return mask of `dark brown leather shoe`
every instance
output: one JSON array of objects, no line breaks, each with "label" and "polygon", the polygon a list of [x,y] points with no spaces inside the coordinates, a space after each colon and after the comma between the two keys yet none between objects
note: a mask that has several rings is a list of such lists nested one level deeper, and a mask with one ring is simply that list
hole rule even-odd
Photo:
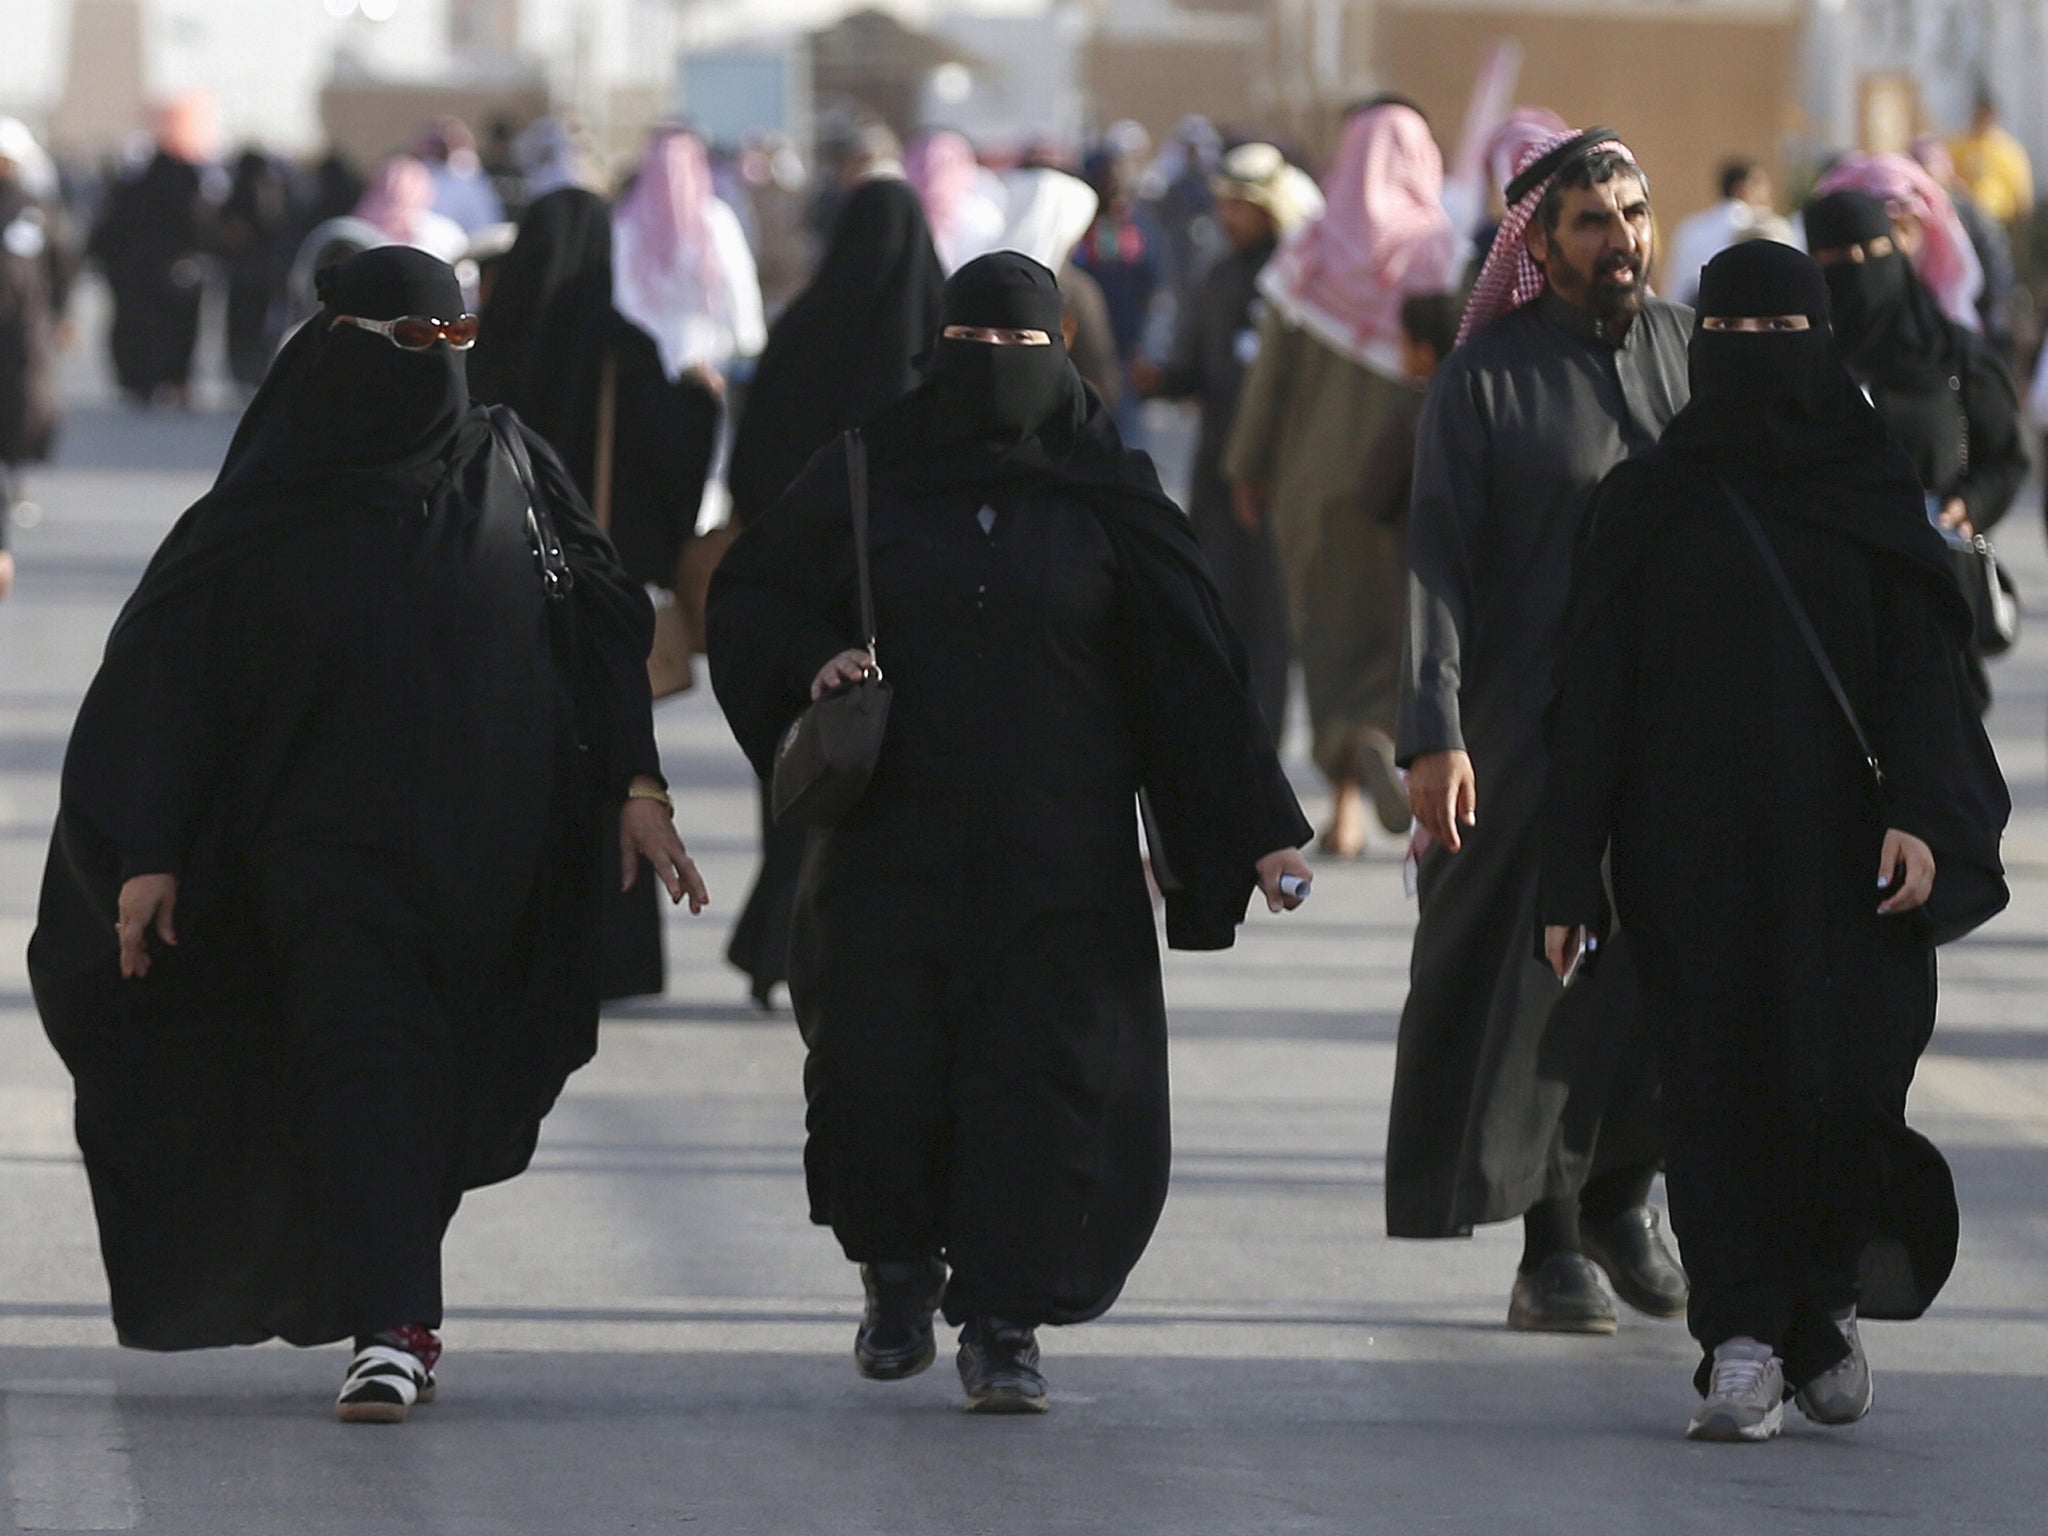
[{"label": "dark brown leather shoe", "polygon": [[1532,1272],[1518,1272],[1513,1286],[1507,1326],[1515,1330],[1612,1336],[1618,1329],[1617,1315],[1593,1264],[1580,1254],[1564,1252],[1551,1254]]},{"label": "dark brown leather shoe", "polygon": [[1582,1224],[1582,1245],[1585,1255],[1603,1271],[1617,1296],[1634,1309],[1652,1317],[1673,1318],[1685,1315],[1690,1291],[1686,1275],[1661,1234],[1659,1213],[1649,1206],[1638,1206],[1625,1211],[1605,1224]]}]

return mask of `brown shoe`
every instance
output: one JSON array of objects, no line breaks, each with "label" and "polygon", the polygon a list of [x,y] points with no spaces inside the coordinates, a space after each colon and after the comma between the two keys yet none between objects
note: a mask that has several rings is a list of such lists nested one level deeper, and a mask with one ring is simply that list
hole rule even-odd
[{"label": "brown shoe", "polygon": [[1612,1336],[1618,1329],[1617,1315],[1593,1264],[1578,1253],[1561,1252],[1550,1255],[1532,1272],[1518,1271],[1511,1295],[1507,1326],[1514,1330]]}]

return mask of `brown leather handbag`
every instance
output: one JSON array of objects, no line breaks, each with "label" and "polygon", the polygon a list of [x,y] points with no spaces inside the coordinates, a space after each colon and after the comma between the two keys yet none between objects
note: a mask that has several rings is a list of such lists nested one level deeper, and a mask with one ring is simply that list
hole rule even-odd
[{"label": "brown leather handbag", "polygon": [[[879,759],[892,693],[877,664],[856,681],[830,691],[808,705],[787,730],[777,750],[771,783],[771,805],[776,822],[828,827],[843,818],[866,790]],[[857,570],[861,625],[869,657],[876,657],[876,628],[869,559],[866,445],[857,430],[844,435]]]}]

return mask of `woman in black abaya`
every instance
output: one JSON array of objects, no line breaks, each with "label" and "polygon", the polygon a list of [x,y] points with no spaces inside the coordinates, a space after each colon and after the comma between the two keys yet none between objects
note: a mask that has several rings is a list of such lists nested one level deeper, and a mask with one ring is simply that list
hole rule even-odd
[{"label": "woman in black abaya", "polygon": [[[1061,294],[1051,271],[1008,252],[969,263],[950,281],[925,383],[867,429],[878,642],[895,701],[873,784],[844,822],[809,835],[791,952],[791,994],[809,1052],[807,1175],[813,1221],[831,1226],[868,1291],[855,1361],[876,1380],[914,1375],[934,1359],[933,1309],[962,1326],[959,1368],[972,1410],[1013,1413],[1047,1406],[1034,1329],[1105,1312],[1147,1244],[1166,1192],[1168,1149],[1164,1003],[1133,801],[1147,792],[1173,946],[1227,948],[1256,886],[1276,911],[1297,904],[1280,879],[1308,876],[1297,847],[1310,836],[1249,692],[1244,658],[1186,520],[1073,371],[1060,340]],[[755,767],[766,777],[780,736],[809,699],[861,670],[846,460],[837,442],[819,453],[775,509],[740,536],[712,582],[710,666],[721,704]]]},{"label": "woman in black abaya", "polygon": [[[595,1048],[599,883],[632,879],[643,857],[696,910],[705,892],[675,833],[655,754],[644,671],[652,614],[545,444],[516,426],[560,535],[574,587],[556,610],[545,595],[509,438],[468,399],[460,350],[474,330],[450,267],[410,248],[378,248],[322,274],[322,310],[287,343],[240,425],[218,483],[172,530],[116,624],[73,731],[29,968],[45,1027],[76,1080],[78,1133],[94,1195],[118,1335],[151,1350],[354,1338],[357,1350],[336,1409],[343,1419],[393,1421],[431,1394],[441,1312],[440,1241],[464,1190],[520,1173],[563,1081]],[[617,827],[618,863],[605,870],[596,856],[603,824]]]},{"label": "woman in black abaya", "polygon": [[[764,516],[820,448],[845,430],[863,425],[917,384],[917,362],[936,333],[944,277],[918,196],[904,180],[879,176],[860,185],[845,203],[818,271],[807,289],[774,324],[740,417],[728,475],[734,521],[742,528]],[[786,974],[791,908],[803,840],[773,824],[763,784],[761,802],[763,864],[732,936],[727,958],[750,977],[753,995],[765,1007]]]},{"label": "woman in black abaya", "polygon": [[[1907,1088],[1934,1021],[1935,975],[1930,930],[1914,912],[1943,881],[1999,883],[1998,843],[2010,802],[1963,680],[1961,648],[1969,619],[1912,469],[1838,360],[1821,269],[1792,249],[1760,240],[1725,251],[1704,269],[1691,352],[1692,401],[1651,454],[1614,470],[1601,488],[1580,554],[1551,711],[1540,915],[1548,960],[1563,975],[1584,935],[1601,936],[1610,918],[1601,862],[1611,845],[1614,903],[1630,935],[1647,1017],[1659,1030],[1671,1214],[1691,1281],[1690,1326],[1703,1351],[1695,1438],[1755,1440],[1777,1433],[1788,1387],[1809,1419],[1831,1425],[1860,1419],[1872,1399],[1856,1326],[1860,1259],[1880,1220],[1880,1194],[1896,1200]],[[1883,764],[1880,786],[1726,485],[1747,500]],[[1953,1191],[1937,1189],[1910,1216],[1916,1231],[1954,1235]]]},{"label": "woman in black abaya", "polygon": [[[475,399],[506,404],[552,445],[605,527],[629,576],[656,590],[675,587],[681,550],[692,535],[713,455],[724,386],[718,370],[741,351],[759,349],[759,300],[752,263],[732,213],[710,197],[701,144],[693,137],[666,129],[651,142],[638,187],[618,214],[595,192],[571,186],[546,194],[531,204],[492,289],[470,370]],[[666,970],[659,896],[651,881],[610,897],[604,923],[603,997],[608,1000],[663,992]],[[616,284],[615,220],[629,233],[627,292]],[[693,214],[701,241],[718,247],[715,261],[683,237],[681,209]],[[669,174],[675,158],[702,174]]]},{"label": "woman in black abaya", "polygon": [[[1833,329],[1848,370],[1863,387],[1893,441],[1904,450],[1941,525],[1963,536],[1988,531],[2008,510],[2029,473],[2017,391],[2006,364],[1984,340],[1947,317],[1912,265],[1905,245],[1918,234],[1909,217],[1895,222],[1885,202],[1867,193],[1844,191],[1813,199],[1804,210],[1808,245],[1825,272]],[[1972,639],[1968,653],[1970,684],[1979,709],[1989,708],[1991,693],[1983,656]]]}]

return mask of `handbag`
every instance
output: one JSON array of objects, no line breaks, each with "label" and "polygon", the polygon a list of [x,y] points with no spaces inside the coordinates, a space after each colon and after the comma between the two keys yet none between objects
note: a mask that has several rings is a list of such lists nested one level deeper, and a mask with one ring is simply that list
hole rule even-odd
[{"label": "handbag", "polygon": [[1983,655],[1992,658],[2012,649],[2018,638],[2020,612],[2016,587],[2008,568],[2000,562],[1988,538],[1979,532],[1965,541],[1946,529],[1949,538],[1952,564],[1974,619],[1976,641]]},{"label": "handbag", "polygon": [[[648,594],[655,616],[654,633],[646,663],[651,697],[657,700],[688,691],[695,685],[693,650],[687,618],[673,587],[648,586]],[[600,528],[609,533],[615,460],[617,373],[615,353],[607,352],[602,362],[592,480],[592,513]]]},{"label": "handbag", "polygon": [[[1806,610],[1747,499],[1725,480],[1720,487],[1737,513],[1791,615],[1805,645],[1851,731],[1872,775],[1874,787],[1881,791],[1884,784],[1883,767]],[[1938,866],[1933,891],[1918,912],[1936,945],[1946,944],[1973,931],[2005,908],[2011,895],[2002,876],[1957,860]]]},{"label": "handbag", "polygon": [[[864,793],[879,759],[891,698],[890,687],[876,665],[855,682],[831,690],[809,704],[787,730],[776,751],[771,780],[771,807],[776,823],[827,827],[839,821]],[[862,632],[870,658],[876,656],[876,632],[868,543],[867,449],[857,430],[844,434]]]}]

